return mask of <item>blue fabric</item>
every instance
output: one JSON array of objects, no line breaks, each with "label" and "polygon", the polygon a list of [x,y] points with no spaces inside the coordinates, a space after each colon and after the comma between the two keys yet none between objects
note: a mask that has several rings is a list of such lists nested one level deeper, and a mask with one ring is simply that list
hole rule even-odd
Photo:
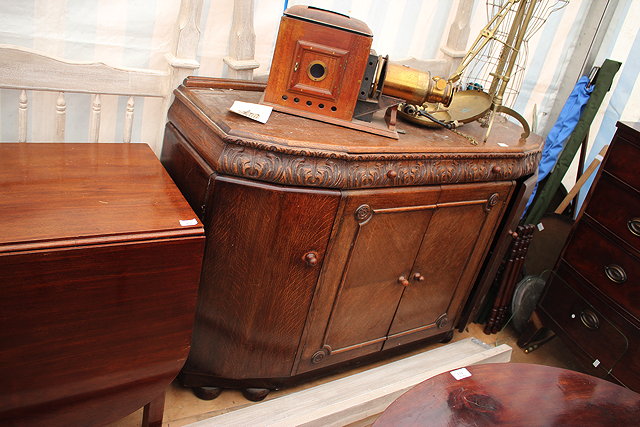
[{"label": "blue fabric", "polygon": [[[586,75],[579,79],[567,100],[555,124],[546,138],[538,171],[538,183],[548,175],[552,170],[556,163],[565,143],[575,128],[587,102],[593,90],[594,86],[588,87],[589,79]],[[535,196],[537,188],[537,183],[531,195],[524,212],[526,213]]]}]

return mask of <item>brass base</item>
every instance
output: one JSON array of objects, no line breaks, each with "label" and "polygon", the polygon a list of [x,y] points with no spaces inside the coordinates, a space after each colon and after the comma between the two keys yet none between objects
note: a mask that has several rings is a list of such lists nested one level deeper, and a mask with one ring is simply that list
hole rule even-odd
[{"label": "brass base", "polygon": [[[468,123],[481,117],[491,108],[491,98],[487,93],[477,90],[468,90],[455,93],[452,101],[449,107],[443,107],[436,104],[425,103],[419,108],[423,108],[437,119],[446,123],[450,123],[456,121],[460,123]],[[402,119],[428,127],[439,127],[439,125],[426,117],[416,114],[410,114],[400,109],[399,114]],[[418,108],[417,105],[412,107]]]}]

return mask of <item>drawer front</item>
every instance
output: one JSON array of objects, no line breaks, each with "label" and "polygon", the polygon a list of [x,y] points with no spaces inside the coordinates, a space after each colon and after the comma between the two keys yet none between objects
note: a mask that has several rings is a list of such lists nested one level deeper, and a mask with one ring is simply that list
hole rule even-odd
[{"label": "drawer front", "polygon": [[631,314],[640,320],[640,261],[628,253],[618,244],[606,237],[583,219],[578,225],[564,256],[565,260],[570,264],[583,276],[602,292]]},{"label": "drawer front", "polygon": [[545,295],[539,304],[539,308],[554,320],[558,327],[549,326],[561,336],[566,335],[583,350],[596,367],[608,371],[623,357],[628,347],[628,341],[624,334],[617,327],[601,314],[601,310],[595,307],[579,294],[569,283],[576,287],[576,279],[572,276],[570,268],[562,266],[552,278]]},{"label": "drawer front", "polygon": [[636,145],[632,143],[623,136],[617,135],[612,144],[612,147],[605,165],[604,170],[624,181],[638,190],[640,190],[640,172],[638,174],[640,158],[640,148]]},{"label": "drawer front", "polygon": [[640,252],[640,193],[622,184],[614,178],[604,172],[601,176],[596,188],[586,209],[586,213],[613,233]]}]

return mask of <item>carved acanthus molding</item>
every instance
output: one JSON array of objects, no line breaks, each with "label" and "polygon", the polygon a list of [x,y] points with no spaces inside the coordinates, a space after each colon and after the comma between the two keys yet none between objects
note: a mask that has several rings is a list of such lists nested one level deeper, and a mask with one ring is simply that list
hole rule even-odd
[{"label": "carved acanthus molding", "polygon": [[[398,154],[366,154],[350,155],[346,153],[328,153],[320,150],[297,150],[270,145],[267,150],[258,143],[248,140],[226,141],[218,166],[220,173],[264,181],[289,185],[331,188],[368,188],[396,186],[429,185],[516,179],[535,172],[540,156],[540,152],[493,154],[458,153],[454,154],[428,153]],[[389,170],[395,171],[392,179],[388,174]]]}]

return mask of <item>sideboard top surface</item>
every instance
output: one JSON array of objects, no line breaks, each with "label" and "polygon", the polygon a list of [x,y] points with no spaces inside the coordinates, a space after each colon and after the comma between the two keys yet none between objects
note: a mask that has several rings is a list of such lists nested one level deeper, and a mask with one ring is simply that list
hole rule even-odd
[{"label": "sideboard top surface", "polygon": [[212,169],[222,174],[287,185],[342,189],[373,188],[514,180],[535,173],[541,155],[542,139],[538,134],[521,139],[521,126],[497,119],[487,143],[482,142],[486,130],[477,122],[466,124],[458,129],[462,134],[445,129],[426,128],[398,120],[397,126],[402,132],[398,140],[275,111],[265,125],[229,111],[235,100],[259,104],[264,85],[217,79],[188,80],[174,92],[176,96],[168,115],[170,121],[168,132],[179,132],[189,143]]},{"label": "sideboard top surface", "polygon": [[463,136],[442,128],[429,128],[420,126],[398,119],[397,128],[402,130],[398,140],[275,111],[273,111],[267,123],[263,124],[228,111],[235,100],[259,104],[262,92],[221,89],[180,87],[176,94],[193,108],[199,109],[224,133],[230,137],[250,138],[276,147],[280,146],[304,149],[320,149],[338,153],[352,154],[381,153],[466,153],[473,154],[522,155],[526,153],[540,151],[543,140],[540,136],[531,134],[527,139],[521,139],[522,128],[517,124],[498,120],[494,125],[487,142],[482,142],[486,130],[476,121],[460,127],[458,131],[475,139],[479,145],[473,145],[470,140]]},{"label": "sideboard top surface", "polygon": [[[170,237],[183,237],[200,234],[203,227],[147,144],[101,143],[97,144],[55,143],[0,143],[0,216],[4,219],[0,230],[0,253],[36,249]],[[179,220],[193,220],[188,225],[182,226]]]}]

